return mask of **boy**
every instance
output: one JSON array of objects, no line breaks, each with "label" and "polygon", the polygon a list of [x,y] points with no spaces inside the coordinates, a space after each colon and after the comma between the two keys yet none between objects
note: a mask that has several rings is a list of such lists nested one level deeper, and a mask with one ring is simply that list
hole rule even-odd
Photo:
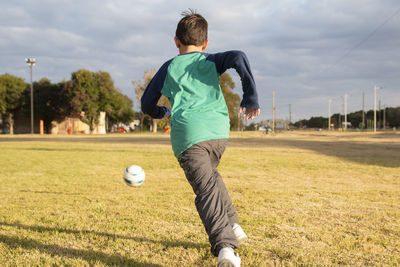
[{"label": "boy", "polygon": [[[241,227],[237,224],[239,220],[224,183],[216,168],[225,149],[230,128],[228,110],[219,83],[219,76],[230,68],[234,68],[240,76],[244,93],[239,112],[244,112],[245,119],[252,119],[260,114],[255,84],[248,61],[244,53],[239,51],[231,51],[214,54],[207,54],[203,53],[208,44],[207,33],[209,23],[200,15],[191,11],[182,13],[183,17],[178,23],[174,40],[180,54],[164,63],[150,82],[141,99],[141,107],[143,112],[148,114],[155,118],[163,118],[171,115],[171,140],[173,151],[196,195],[195,204],[206,230],[211,244],[211,251],[214,256],[218,256],[218,266],[240,266],[240,257],[232,250],[238,247],[238,242],[247,237]],[[170,100],[171,108],[156,105],[162,93]]]}]

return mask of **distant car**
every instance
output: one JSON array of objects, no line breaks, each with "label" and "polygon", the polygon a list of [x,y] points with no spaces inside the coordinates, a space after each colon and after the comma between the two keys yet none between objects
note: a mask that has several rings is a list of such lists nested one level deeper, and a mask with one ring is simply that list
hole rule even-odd
[{"label": "distant car", "polygon": [[9,134],[10,132],[11,131],[7,128],[0,128],[0,134]]},{"label": "distant car", "polygon": [[272,132],[272,128],[268,126],[262,126],[257,129],[261,132],[265,132],[267,134],[271,132]]},{"label": "distant car", "polygon": [[271,127],[267,126],[260,126],[258,129],[258,131],[265,132],[271,131],[273,129]]},{"label": "distant car", "polygon": [[122,127],[118,127],[117,129],[116,127],[116,132],[126,132],[126,130]]}]

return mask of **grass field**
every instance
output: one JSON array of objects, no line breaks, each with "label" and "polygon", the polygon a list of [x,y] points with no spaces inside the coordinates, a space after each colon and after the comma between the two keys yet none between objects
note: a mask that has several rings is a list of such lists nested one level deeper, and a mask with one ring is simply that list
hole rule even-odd
[{"label": "grass field", "polygon": [[[206,235],[194,205],[194,194],[172,153],[167,135],[122,134],[102,136],[0,136],[0,266],[216,266],[216,258],[211,256]],[[306,132],[264,136],[257,133],[233,134],[219,168],[241,219],[241,225],[250,237],[239,249],[243,266],[328,266],[337,265],[360,266],[400,266],[400,134],[379,134]],[[139,189],[125,186],[122,178],[123,168],[131,164],[139,164],[146,172],[146,181]]]}]

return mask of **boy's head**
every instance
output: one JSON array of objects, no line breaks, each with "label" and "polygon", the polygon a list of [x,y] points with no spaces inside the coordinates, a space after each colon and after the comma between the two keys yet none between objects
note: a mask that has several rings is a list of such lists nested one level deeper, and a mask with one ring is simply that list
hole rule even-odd
[{"label": "boy's head", "polygon": [[199,14],[195,13],[196,12],[192,10],[182,12],[183,18],[179,22],[177,26],[176,33],[176,37],[182,45],[189,46],[189,45],[200,46],[204,44],[207,40],[208,24],[206,20]]}]

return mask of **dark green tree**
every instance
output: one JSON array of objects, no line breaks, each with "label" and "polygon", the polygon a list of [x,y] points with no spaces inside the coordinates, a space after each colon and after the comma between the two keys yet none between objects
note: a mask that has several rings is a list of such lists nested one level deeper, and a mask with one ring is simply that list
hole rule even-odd
[{"label": "dark green tree", "polygon": [[80,115],[82,120],[87,123],[92,131],[98,122],[99,115],[102,111],[106,112],[110,123],[127,122],[131,121],[135,117],[132,109],[133,103],[129,98],[121,93],[115,88],[114,83],[109,73],[101,71],[95,73],[84,69],[82,69],[71,74],[71,79],[66,86],[66,96],[69,101],[71,108],[71,115]]},{"label": "dark green tree", "polygon": [[[400,107],[389,107],[382,110],[377,110],[377,123],[378,127],[383,127],[383,113],[385,113],[385,121],[386,127],[400,127]],[[365,125],[362,124],[362,110],[347,114],[347,121],[351,123],[351,127],[365,129],[369,124],[367,123],[374,120],[374,110],[368,110],[365,114]],[[301,120],[295,123],[295,126],[300,127],[305,126],[311,128],[326,128],[328,119],[323,117],[312,117],[307,120]],[[334,124],[335,128],[341,128],[344,121],[344,115],[336,113],[331,116],[331,123]]]},{"label": "dark green tree", "polygon": [[22,98],[24,90],[29,86],[25,83],[23,79],[6,73],[7,74],[0,75],[0,113],[2,116],[7,118],[7,122],[10,130],[10,134],[14,134],[14,121],[13,116],[16,111],[21,108],[23,102]]},{"label": "dark green tree", "polygon": [[71,108],[71,114],[69,115],[81,116],[81,119],[89,125],[91,132],[95,126],[98,122],[98,117],[101,110],[100,97],[100,90],[94,73],[88,70],[80,69],[79,71],[73,72],[71,76],[71,80],[67,83],[66,90],[67,88],[66,96],[70,104]]},{"label": "dark green tree", "polygon": [[400,127],[400,107],[395,108],[389,107],[391,108],[386,108],[386,121],[387,126],[392,127]]},{"label": "dark green tree", "polygon": [[101,71],[100,71],[96,73],[93,73],[93,77],[95,80],[95,87],[98,92],[98,102],[99,110],[106,112],[108,116],[109,115],[113,112],[113,108],[112,104],[114,100],[117,91],[114,85],[114,83],[109,73]]},{"label": "dark green tree", "polygon": [[132,100],[127,97],[121,93],[119,89],[115,88],[114,83],[109,73],[101,71],[94,73],[94,75],[99,92],[99,110],[106,112],[108,120],[109,126],[120,122],[125,123],[129,123],[134,119],[133,104]]},{"label": "dark green tree", "polygon": [[120,92],[116,90],[114,90],[111,96],[111,102],[108,104],[106,104],[110,106],[109,110],[108,107],[106,110],[109,122],[109,126],[120,122],[124,123],[128,123],[132,121],[135,117],[135,114],[132,108],[133,106],[133,101],[125,95],[124,95]]},{"label": "dark green tree", "polygon": [[[44,121],[45,132],[49,133],[51,129],[51,121],[60,121],[69,115],[71,109],[66,97],[65,96],[65,82],[61,82],[57,84],[53,84],[47,78],[43,78],[37,82],[33,83],[34,91],[34,101],[35,117],[40,120]],[[29,107],[25,107],[26,110]]]}]

